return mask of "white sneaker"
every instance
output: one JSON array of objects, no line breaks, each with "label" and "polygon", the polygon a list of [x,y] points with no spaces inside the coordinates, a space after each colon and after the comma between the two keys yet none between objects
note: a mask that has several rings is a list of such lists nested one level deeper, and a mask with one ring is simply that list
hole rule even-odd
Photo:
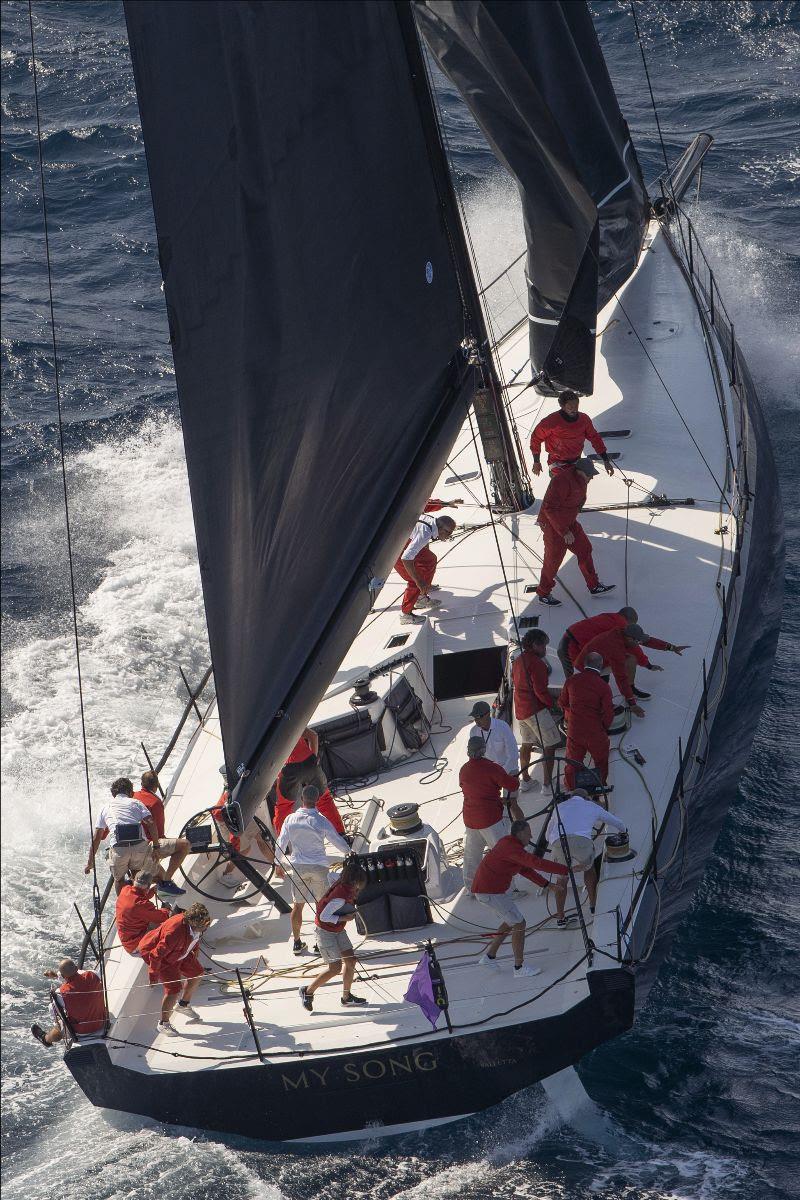
[{"label": "white sneaker", "polygon": [[189,1023],[194,1023],[201,1022],[203,1019],[197,1011],[190,1005],[182,1005],[178,1004],[175,1011],[188,1019]]},{"label": "white sneaker", "polygon": [[178,1031],[173,1027],[169,1021],[159,1021],[157,1027],[157,1033],[169,1036],[179,1036]]},{"label": "white sneaker", "polygon": [[421,596],[415,603],[415,607],[419,609],[432,609],[441,607],[442,603],[438,598],[427,596]]},{"label": "white sneaker", "polygon": [[499,967],[499,965],[496,958],[491,958],[486,951],[478,960],[477,965],[494,969]]},{"label": "white sneaker", "polygon": [[399,621],[400,624],[409,625],[409,624],[418,625],[425,623],[425,618],[412,612],[408,614],[402,614]]},{"label": "white sneaker", "polygon": [[531,978],[541,974],[541,968],[533,967],[523,964],[519,969],[514,968],[514,978]]}]

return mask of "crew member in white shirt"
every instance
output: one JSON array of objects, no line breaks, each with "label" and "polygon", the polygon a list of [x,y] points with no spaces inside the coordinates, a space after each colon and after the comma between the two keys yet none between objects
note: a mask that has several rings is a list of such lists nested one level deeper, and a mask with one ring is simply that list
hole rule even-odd
[{"label": "crew member in white shirt", "polygon": [[122,890],[128,870],[135,875],[140,869],[158,874],[160,846],[155,820],[146,805],[133,797],[133,785],[131,780],[123,777],[114,781],[110,787],[112,799],[102,807],[96,819],[93,839],[85,869],[85,875],[92,871],[97,851],[107,831],[110,843],[109,863],[117,894]]},{"label": "crew member in white shirt", "polygon": [[498,764],[511,776],[519,773],[519,748],[512,729],[505,721],[491,716],[491,708],[486,701],[479,701],[474,704],[470,714],[476,722],[469,733],[469,738],[481,737],[485,744],[485,758]]},{"label": "crew member in white shirt", "polygon": [[291,868],[290,873],[293,905],[290,917],[294,954],[299,955],[308,950],[307,944],[301,940],[303,904],[319,900],[328,889],[328,861],[325,845],[327,839],[345,858],[351,853],[350,845],[335,829],[329,820],[316,810],[320,792],[316,785],[306,785],[301,792],[301,808],[287,817],[282,826],[277,845],[287,858]]},{"label": "crew member in white shirt", "polygon": [[[566,839],[573,871],[582,871],[590,902],[590,912],[594,914],[597,891],[597,875],[594,867],[595,853],[593,837],[602,826],[608,826],[622,833],[628,833],[624,822],[597,803],[589,799],[587,793],[581,789],[575,789],[568,798],[558,804],[551,817],[546,830],[546,836],[551,856],[554,861],[567,864],[560,835],[562,828]],[[554,883],[558,927],[564,929],[572,927],[575,920],[565,918],[565,904],[567,892],[567,878],[558,878]]]},{"label": "crew member in white shirt", "polygon": [[401,606],[402,611],[400,622],[406,624],[422,624],[425,620],[414,609],[439,607],[441,603],[437,598],[430,597],[429,592],[434,587],[433,580],[437,565],[437,558],[430,548],[430,542],[437,540],[448,541],[455,530],[455,521],[449,516],[436,517],[432,516],[432,506],[442,508],[442,501],[431,501],[415,525],[411,536],[395,565],[395,570],[407,583]]}]

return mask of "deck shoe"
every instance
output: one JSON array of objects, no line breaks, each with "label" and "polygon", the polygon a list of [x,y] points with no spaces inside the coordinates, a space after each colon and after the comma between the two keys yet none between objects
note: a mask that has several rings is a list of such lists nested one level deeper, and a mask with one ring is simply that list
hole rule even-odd
[{"label": "deck shoe", "polygon": [[186,894],[186,889],[181,888],[171,880],[162,880],[157,882],[157,891],[163,894],[174,896],[181,896]]},{"label": "deck shoe", "polygon": [[566,917],[565,918],[557,919],[556,926],[559,930],[571,930],[577,927],[578,922],[574,916]]},{"label": "deck shoe", "polygon": [[167,1036],[179,1036],[178,1031],[173,1027],[169,1021],[158,1021],[157,1031],[159,1034],[163,1034]]},{"label": "deck shoe", "polygon": [[416,607],[420,609],[433,608],[441,607],[442,603],[438,598],[422,596],[416,602]]},{"label": "deck shoe", "polygon": [[298,993],[303,1006],[307,1011],[312,1012],[313,1010],[313,996],[309,994],[306,985],[300,987]]},{"label": "deck shoe", "polygon": [[487,951],[478,960],[477,965],[492,968],[497,968],[499,964],[497,962],[496,957],[490,957]]},{"label": "deck shoe", "polygon": [[308,952],[308,944],[301,940],[296,939],[293,944],[293,953],[298,956]]},{"label": "deck shoe", "polygon": [[651,693],[646,692],[641,690],[634,686],[633,687],[633,694],[639,699],[646,700],[651,698]]},{"label": "deck shoe", "polygon": [[344,1006],[358,1006],[365,1005],[368,1003],[367,998],[359,997],[351,993],[346,996],[341,996],[341,1004]]},{"label": "deck shoe", "polygon": [[536,779],[520,780],[520,791],[525,792],[538,792],[542,790],[542,785],[540,781]]},{"label": "deck shoe", "polygon": [[30,1028],[30,1031],[34,1038],[42,1044],[49,1047],[50,1043],[47,1042],[45,1032],[43,1028],[37,1023],[33,1023]]},{"label": "deck shoe", "polygon": [[524,964],[519,967],[515,966],[514,971],[515,978],[531,978],[541,974],[541,968],[533,967]]},{"label": "deck shoe", "polygon": [[614,589],[616,585],[612,584],[604,584],[600,582],[594,587],[589,589],[590,595],[600,595]]},{"label": "deck shoe", "polygon": [[190,1023],[197,1023],[202,1021],[202,1018],[198,1012],[192,1007],[190,1003],[178,1001],[177,1011],[186,1017]]},{"label": "deck shoe", "polygon": [[400,618],[400,623],[408,625],[408,624],[419,625],[425,623],[425,618],[413,612],[406,614],[402,614]]},{"label": "deck shoe", "polygon": [[562,602],[551,595],[544,596],[540,594],[538,597],[539,603],[548,606],[560,606]]}]

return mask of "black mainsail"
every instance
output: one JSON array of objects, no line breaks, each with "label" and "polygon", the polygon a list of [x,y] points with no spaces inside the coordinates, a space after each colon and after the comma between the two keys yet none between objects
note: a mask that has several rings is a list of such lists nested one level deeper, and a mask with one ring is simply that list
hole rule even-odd
[{"label": "black mainsail", "polygon": [[646,191],[627,126],[619,109],[587,4],[575,0],[522,3],[517,0],[415,0],[416,19],[439,65],[459,91],[496,154],[517,181],[521,195],[528,250],[527,266],[531,359],[534,369],[559,390],[569,387],[586,394],[593,389],[596,314],[635,268],[644,233],[648,206]]}]

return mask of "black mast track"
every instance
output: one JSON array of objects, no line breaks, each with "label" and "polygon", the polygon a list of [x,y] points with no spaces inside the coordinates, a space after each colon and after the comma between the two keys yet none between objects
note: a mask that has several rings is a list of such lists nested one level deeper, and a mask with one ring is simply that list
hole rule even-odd
[{"label": "black mast track", "polygon": [[406,52],[413,89],[419,111],[421,124],[456,271],[461,289],[465,321],[465,337],[475,341],[481,361],[480,365],[484,386],[480,397],[482,410],[490,409],[491,420],[479,419],[478,427],[484,455],[491,470],[496,499],[502,507],[520,511],[529,505],[529,488],[517,456],[515,442],[502,400],[502,391],[491,351],[491,345],[461,219],[458,202],[440,130],[412,8],[412,0],[395,0],[395,7]]}]

